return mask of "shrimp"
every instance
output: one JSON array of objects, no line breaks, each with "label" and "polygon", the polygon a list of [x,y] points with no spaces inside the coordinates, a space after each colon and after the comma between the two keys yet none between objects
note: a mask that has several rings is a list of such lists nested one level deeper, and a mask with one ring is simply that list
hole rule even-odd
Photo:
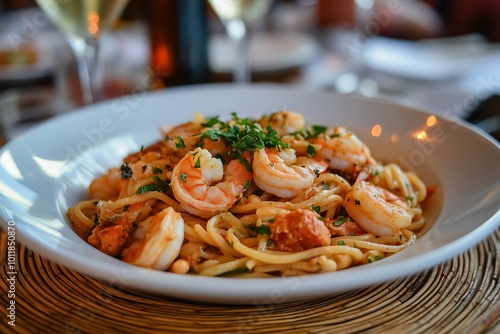
[{"label": "shrimp", "polygon": [[99,224],[92,230],[92,233],[87,240],[91,245],[105,253],[112,256],[118,256],[128,239],[129,235],[133,229],[134,221],[139,218],[146,215],[150,212],[153,200],[147,200],[134,203],[125,211],[119,213],[108,208],[112,201],[99,201],[97,205],[97,215]]},{"label": "shrimp", "polygon": [[184,239],[184,222],[180,214],[168,206],[167,208],[148,219],[141,222],[133,234],[133,239],[129,246],[122,251],[122,258],[124,261],[138,266],[160,270],[167,270],[178,256]]},{"label": "shrimp", "polygon": [[302,115],[294,112],[288,111],[280,111],[264,117],[259,120],[259,125],[260,123],[265,130],[270,125],[273,129],[277,131],[278,136],[283,137],[281,136],[299,131],[303,129],[305,125],[305,121]]},{"label": "shrimp", "polygon": [[344,199],[343,205],[349,216],[365,230],[379,236],[391,236],[411,224],[413,217],[413,213],[406,202],[387,190],[376,186],[366,181],[361,180],[355,183]]},{"label": "shrimp", "polygon": [[211,217],[231,207],[242,195],[245,187],[249,185],[252,178],[252,173],[246,169],[245,165],[238,160],[233,160],[225,167],[221,160],[212,156],[208,150],[199,148],[187,153],[174,168],[172,175],[171,185],[175,197],[181,203],[181,207],[188,212],[199,216],[205,218]]},{"label": "shrimp", "polygon": [[217,126],[208,127],[204,127],[204,119],[190,122],[175,127],[164,134],[171,147],[175,152],[176,156],[182,157],[190,151],[197,147],[205,148],[213,155],[219,154],[224,155],[228,152],[229,146],[220,139],[211,139],[210,136],[205,136],[206,132],[215,128]]},{"label": "shrimp", "polygon": [[317,156],[329,161],[329,167],[336,170],[345,171],[354,166],[372,165],[376,165],[376,160],[371,156],[369,148],[354,134],[351,132],[347,131],[345,127],[335,127],[332,133],[329,132],[325,133],[325,137],[322,137],[311,139],[311,142],[322,145],[321,147],[317,152]]},{"label": "shrimp", "polygon": [[121,172],[119,168],[111,168],[107,173],[94,179],[89,186],[89,193],[91,198],[103,200],[114,200],[118,198],[121,190],[123,182],[122,181]]},{"label": "shrimp", "polygon": [[254,152],[254,159],[252,164],[254,180],[258,187],[267,192],[283,198],[291,198],[295,196],[312,185],[316,177],[328,167],[328,164],[324,161],[306,157],[301,157],[297,158],[293,149],[283,149],[279,151],[275,149],[259,149]]}]

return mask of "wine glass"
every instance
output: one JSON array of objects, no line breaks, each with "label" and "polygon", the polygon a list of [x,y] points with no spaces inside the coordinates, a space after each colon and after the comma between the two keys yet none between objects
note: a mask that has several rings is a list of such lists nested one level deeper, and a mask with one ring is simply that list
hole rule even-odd
[{"label": "wine glass", "polygon": [[249,44],[248,35],[249,25],[257,22],[266,14],[272,4],[272,0],[208,0],[212,8],[223,24],[230,39],[235,41],[237,46],[237,52],[234,61],[233,76],[233,80],[239,83],[247,83],[251,81],[251,74],[249,54]]},{"label": "wine glass", "polygon": [[98,56],[99,52],[99,43],[102,35],[109,30],[123,10],[129,0],[36,0],[42,10],[48,15],[51,20],[65,36],[68,43],[75,55],[82,93],[82,99],[84,104],[89,104],[103,99],[102,88],[103,90],[103,75]]},{"label": "wine glass", "polygon": [[365,50],[369,45],[371,37],[377,33],[373,30],[374,24],[377,23],[373,17],[374,13],[377,9],[377,0],[353,0],[354,9],[355,27],[353,38],[356,40],[356,47],[351,48],[348,56],[350,65],[347,71],[336,79],[336,84],[337,90],[341,93],[346,93],[357,92],[366,96],[376,96],[379,91],[379,85],[369,74],[368,69],[365,64]]}]

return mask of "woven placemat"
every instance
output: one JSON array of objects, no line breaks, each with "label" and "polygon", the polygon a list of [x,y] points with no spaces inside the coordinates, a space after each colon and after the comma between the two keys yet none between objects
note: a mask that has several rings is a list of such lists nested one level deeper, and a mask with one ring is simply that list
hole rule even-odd
[{"label": "woven placemat", "polygon": [[500,229],[471,250],[443,264],[414,276],[360,290],[348,292],[317,300],[274,305],[230,306],[186,302],[128,291],[58,265],[20,245],[16,246],[17,272],[15,284],[15,327],[9,325],[9,283],[10,270],[7,261],[7,238],[5,233],[1,233],[1,255],[2,317],[0,324],[0,333],[243,333],[410,333],[500,333]]}]

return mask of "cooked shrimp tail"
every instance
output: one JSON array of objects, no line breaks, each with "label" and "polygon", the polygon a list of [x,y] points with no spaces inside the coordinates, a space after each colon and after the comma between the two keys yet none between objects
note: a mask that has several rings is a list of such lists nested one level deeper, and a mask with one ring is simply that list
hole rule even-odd
[{"label": "cooked shrimp tail", "polygon": [[169,207],[155,215],[141,222],[133,235],[133,240],[128,247],[123,250],[122,255],[122,259],[126,262],[143,267],[161,270],[167,270],[178,256],[184,239],[184,222],[180,214]]},{"label": "cooked shrimp tail", "polygon": [[353,186],[344,199],[343,204],[348,214],[365,230],[379,236],[391,236],[410,225],[413,217],[413,213],[407,203],[386,189],[378,187],[366,181],[358,181]]},{"label": "cooked shrimp tail", "polygon": [[221,159],[213,157],[208,150],[199,148],[187,153],[173,169],[171,184],[174,195],[181,204],[182,208],[188,212],[203,217],[210,217],[228,209],[241,197],[246,187],[248,187],[252,178],[252,174],[240,160],[236,159],[231,161],[228,165],[224,165]]}]

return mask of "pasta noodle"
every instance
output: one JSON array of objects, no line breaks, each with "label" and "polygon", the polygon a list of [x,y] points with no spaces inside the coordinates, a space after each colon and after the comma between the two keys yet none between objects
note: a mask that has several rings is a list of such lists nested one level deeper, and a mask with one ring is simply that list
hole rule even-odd
[{"label": "pasta noodle", "polygon": [[216,117],[207,120],[198,114],[195,120],[162,131],[164,138],[146,148],[125,157],[122,165],[93,180],[89,187],[90,199],[76,204],[68,210],[68,217],[75,231],[97,249],[135,265],[184,274],[239,277],[264,277],[300,275],[335,271],[380,260],[403,250],[414,243],[426,224],[421,205],[428,196],[427,186],[415,173],[403,171],[396,163],[382,164],[373,158],[368,147],[344,127],[329,127],[305,124],[302,114],[289,111],[280,111],[257,119],[239,118],[235,113],[230,120],[223,121]]}]

